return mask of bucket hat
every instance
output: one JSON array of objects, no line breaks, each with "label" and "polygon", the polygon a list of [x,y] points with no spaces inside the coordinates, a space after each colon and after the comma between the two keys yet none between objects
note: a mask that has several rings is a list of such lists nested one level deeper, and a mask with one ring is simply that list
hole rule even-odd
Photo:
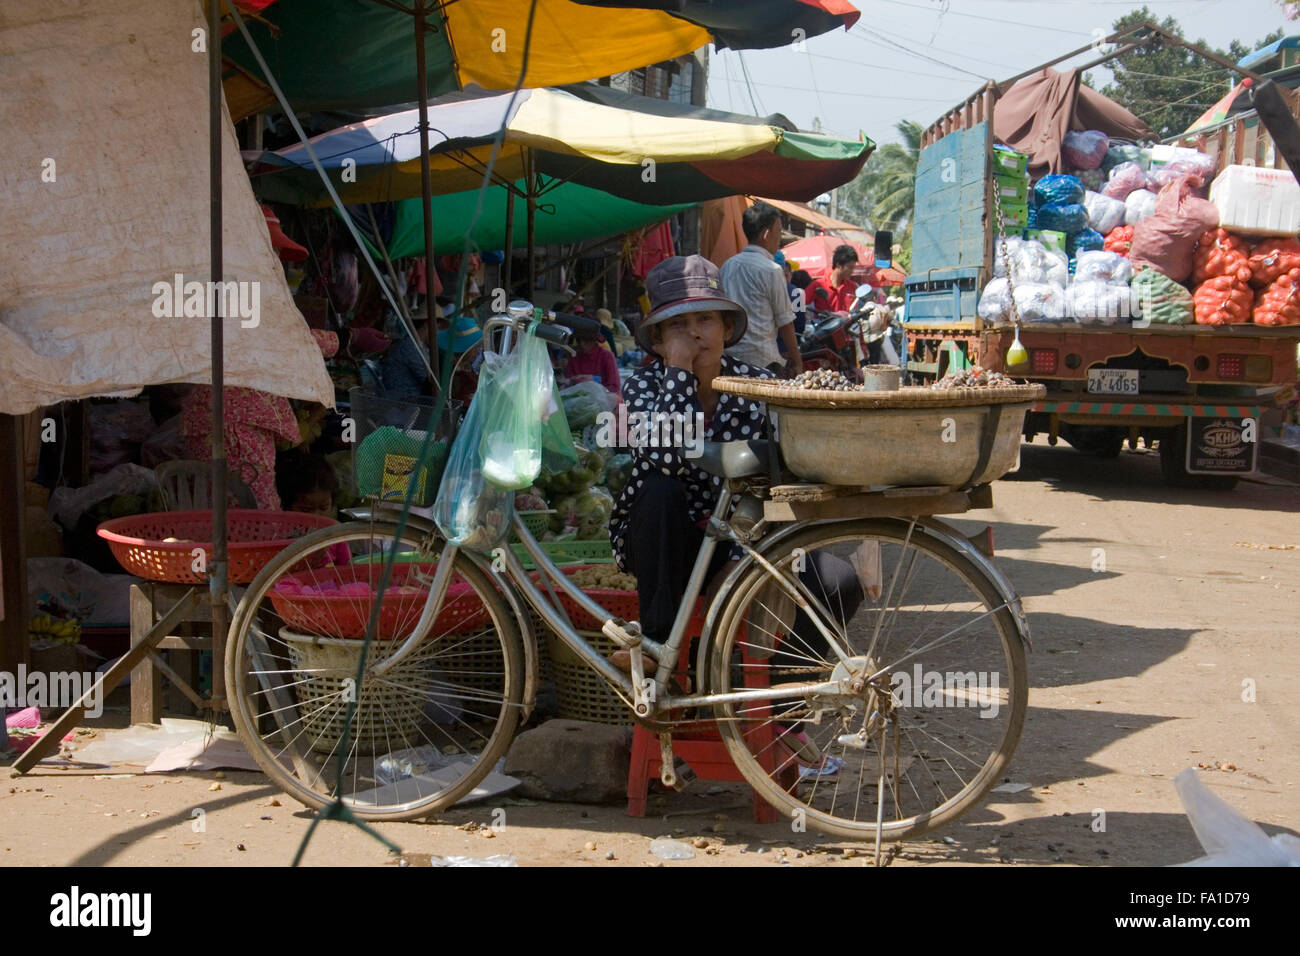
[{"label": "bucket hat", "polygon": [[450,348],[454,355],[463,353],[482,340],[482,333],[473,316],[459,315],[450,320],[450,328],[437,332],[437,342],[439,349],[446,350]]},{"label": "bucket hat", "polygon": [[645,283],[651,309],[635,330],[638,345],[649,351],[654,351],[649,332],[653,326],[667,319],[684,313],[714,310],[733,313],[732,333],[724,344],[728,347],[734,345],[744,336],[747,326],[746,312],[740,304],[725,296],[717,266],[701,255],[671,256],[653,268],[646,277]]}]

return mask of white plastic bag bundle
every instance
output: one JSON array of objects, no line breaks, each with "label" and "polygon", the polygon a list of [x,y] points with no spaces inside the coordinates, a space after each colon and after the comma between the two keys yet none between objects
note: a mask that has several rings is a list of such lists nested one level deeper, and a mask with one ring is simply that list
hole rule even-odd
[{"label": "white plastic bag bundle", "polygon": [[1096,192],[1088,191],[1085,195],[1084,205],[1088,212],[1090,227],[1104,236],[1118,226],[1123,224],[1126,210],[1124,202]]},{"label": "white plastic bag bundle", "polygon": [[1139,189],[1129,193],[1124,202],[1125,208],[1124,225],[1134,225],[1141,220],[1150,216],[1155,213],[1156,194],[1146,189]]},{"label": "white plastic bag bundle", "polygon": [[1189,866],[1218,866],[1291,867],[1300,866],[1300,839],[1291,834],[1279,833],[1269,837],[1263,830],[1208,789],[1191,768],[1179,773],[1174,782],[1192,827],[1207,856],[1180,865]]},{"label": "white plastic bag bundle", "polygon": [[1127,286],[1132,276],[1132,268],[1130,260],[1116,252],[1100,251],[1084,251],[1077,256],[1074,282],[1095,281],[1121,283]]},{"label": "white plastic bag bundle", "polygon": [[1109,282],[1098,280],[1086,280],[1073,282],[1066,291],[1066,306],[1068,314],[1082,324],[1111,326],[1130,319],[1130,288],[1125,282]]},{"label": "white plastic bag bundle", "polygon": [[1011,238],[997,240],[998,246],[995,252],[994,277],[1005,277],[1007,273],[1006,264],[1002,252],[1002,244],[1006,244],[1007,257],[1010,261],[1013,279],[1017,283],[1066,285],[1068,277],[1068,261],[1063,254],[1046,248],[1040,241]]},{"label": "white plastic bag bundle", "polygon": [[[1019,317],[1023,322],[1058,322],[1066,319],[1064,287],[1055,283],[1037,282],[1022,282],[1017,276],[1014,285],[1014,298]],[[992,280],[987,284],[981,296],[977,310],[982,319],[995,323],[1014,322],[1011,306],[1011,295],[1006,277],[999,277]]]}]

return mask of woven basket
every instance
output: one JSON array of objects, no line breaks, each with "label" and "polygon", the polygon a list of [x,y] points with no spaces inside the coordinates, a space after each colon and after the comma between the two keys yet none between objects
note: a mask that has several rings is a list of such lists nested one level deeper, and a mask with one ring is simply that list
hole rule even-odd
[{"label": "woven basket", "polygon": [[923,387],[907,387],[889,391],[845,391],[800,389],[775,380],[725,376],[716,378],[712,382],[714,390],[745,396],[779,407],[843,409],[913,409],[1021,403],[1043,399],[1047,393],[1044,385],[1036,384],[981,388],[947,389],[934,389]]},{"label": "woven basket", "polygon": [[[563,643],[557,635],[547,628],[544,643],[555,682],[557,702],[556,717],[619,726],[630,726],[633,722],[631,711],[623,700],[602,677]],[[581,636],[602,656],[608,657],[618,648],[613,641],[600,632],[580,631]]]},{"label": "woven basket", "polygon": [[[326,754],[335,751],[342,737],[351,686],[344,681],[354,680],[362,645],[361,641],[311,637],[282,628],[280,632],[293,667],[303,673],[291,675],[298,684],[301,699],[312,702],[300,716],[303,731],[312,738],[312,750]],[[353,720],[351,739],[358,755],[370,755],[417,744],[423,740],[424,708],[435,682],[434,663],[418,655],[396,666],[380,683],[362,688],[357,694],[358,705]],[[370,651],[370,660],[384,660],[400,643],[375,642]]]}]

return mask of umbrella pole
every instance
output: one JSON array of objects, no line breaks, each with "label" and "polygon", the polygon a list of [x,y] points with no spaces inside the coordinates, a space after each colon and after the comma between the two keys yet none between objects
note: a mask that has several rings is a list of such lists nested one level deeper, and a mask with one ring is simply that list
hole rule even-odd
[{"label": "umbrella pole", "polygon": [[[425,46],[426,0],[415,0],[414,12],[419,98],[419,124],[421,159],[421,178],[425,255],[426,289],[426,312],[429,322],[433,322],[436,308],[434,292],[435,277],[431,173],[429,153],[429,114]],[[442,384],[438,379],[437,335],[430,335],[428,346],[430,365],[435,374],[435,392],[441,389]]]},{"label": "umbrella pole", "polygon": [[[224,435],[224,377],[222,296],[213,295],[209,297],[213,309],[211,319],[213,560],[208,569],[212,624],[213,680],[210,706],[213,710],[225,709],[224,646],[228,624],[227,605],[228,586],[227,575],[227,477]],[[223,225],[222,138],[223,129],[222,98],[220,4],[212,0],[208,5],[208,58],[210,165],[210,272],[214,290],[223,279]]]},{"label": "umbrella pole", "polygon": [[507,301],[512,297],[512,265],[514,214],[514,193],[511,185],[507,185],[505,190],[506,196],[505,229],[503,273],[502,283],[506,293]]},{"label": "umbrella pole", "polygon": [[530,150],[526,168],[527,232],[527,255],[529,286],[526,298],[531,302],[536,290],[535,231],[536,197],[532,154]]}]

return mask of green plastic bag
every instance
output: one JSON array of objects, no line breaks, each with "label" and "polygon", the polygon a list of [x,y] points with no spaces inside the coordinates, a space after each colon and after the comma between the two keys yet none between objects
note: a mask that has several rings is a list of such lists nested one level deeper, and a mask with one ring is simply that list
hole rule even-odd
[{"label": "green plastic bag", "polygon": [[513,516],[514,494],[485,481],[480,450],[482,441],[485,400],[484,381],[495,375],[495,369],[485,362],[479,389],[471,403],[456,439],[452,445],[433,510],[433,519],[448,541],[468,549],[487,554],[505,541]]},{"label": "green plastic bag", "polygon": [[554,375],[545,343],[534,335],[531,327],[517,348],[499,362],[486,379],[481,376],[475,401],[482,399],[482,435],[480,447],[483,475],[486,481],[501,489],[516,490],[531,487],[541,468],[543,423],[554,400]]},{"label": "green plastic bag", "polygon": [[1131,281],[1131,308],[1135,324],[1155,324],[1188,325],[1194,323],[1194,302],[1192,294],[1182,285],[1152,268],[1145,268],[1138,271]]}]

